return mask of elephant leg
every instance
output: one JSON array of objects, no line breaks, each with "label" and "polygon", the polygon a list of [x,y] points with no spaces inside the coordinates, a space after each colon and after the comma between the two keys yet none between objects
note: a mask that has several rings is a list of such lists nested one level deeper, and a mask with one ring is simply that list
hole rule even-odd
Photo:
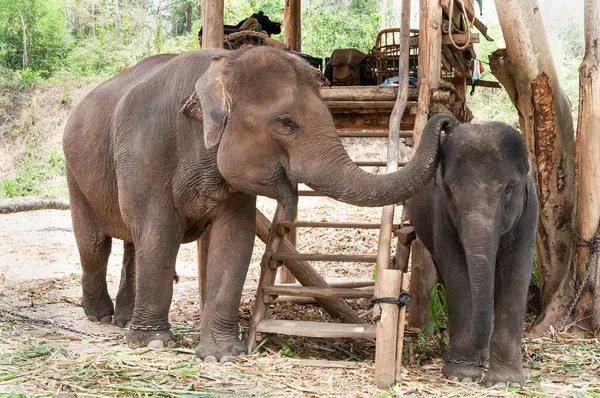
[{"label": "elephant leg", "polygon": [[132,319],[135,303],[135,246],[130,242],[124,242],[124,248],[123,261],[119,289],[116,298],[116,302],[114,320],[116,326],[124,328]]},{"label": "elephant leg", "polygon": [[210,243],[208,258],[206,302],[201,324],[201,339],[196,348],[196,354],[203,359],[208,359],[225,361],[228,356],[242,354],[245,350],[245,343],[239,339],[239,308],[242,291],[254,244],[256,211],[255,210],[256,197],[244,197],[242,201],[235,203],[235,207],[229,208],[213,220],[210,233]]},{"label": "elephant leg", "polygon": [[495,281],[495,317],[493,334],[490,349],[490,362],[488,371],[486,375],[486,383],[491,385],[500,382],[504,383],[508,382],[524,384],[525,380],[525,375],[523,371],[522,352],[521,348],[528,290],[533,264],[533,245],[529,247],[520,246],[507,248],[501,251],[497,261]]},{"label": "elephant leg", "polygon": [[175,341],[168,322],[168,315],[172,297],[176,258],[183,235],[183,228],[175,222],[177,218],[176,214],[166,214],[165,208],[150,214],[162,214],[161,219],[155,220],[148,224],[137,225],[134,227],[135,265],[135,305],[127,336],[128,345],[132,348],[148,346],[157,347],[173,345]]},{"label": "elephant leg", "polygon": [[462,381],[474,381],[481,378],[482,370],[478,365],[482,359],[483,354],[474,348],[471,339],[472,305],[470,282],[464,253],[457,243],[445,242],[445,249],[442,256],[436,259],[436,265],[441,275],[446,291],[448,311],[449,335],[449,343],[446,348],[443,372],[447,378],[456,378]]},{"label": "elephant leg", "polygon": [[67,170],[67,177],[70,195],[72,223],[80,258],[82,269],[81,283],[83,292],[81,304],[88,319],[95,322],[110,323],[114,312],[113,304],[107,289],[106,276],[108,259],[110,255],[112,239],[101,231],[100,224],[74,179]]}]

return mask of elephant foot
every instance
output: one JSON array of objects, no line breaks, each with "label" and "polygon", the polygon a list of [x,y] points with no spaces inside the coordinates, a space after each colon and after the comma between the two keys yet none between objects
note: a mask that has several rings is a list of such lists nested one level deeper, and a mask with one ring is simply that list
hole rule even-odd
[{"label": "elephant foot", "polygon": [[126,305],[121,305],[118,300],[115,310],[114,318],[114,322],[117,327],[124,328],[128,326],[133,316],[134,305],[129,305],[129,303]]},{"label": "elephant foot", "polygon": [[88,320],[92,321],[93,322],[98,322],[106,324],[110,324],[112,321],[112,315],[106,315],[99,318],[95,315],[87,315]]},{"label": "elephant foot", "polygon": [[223,340],[216,340],[211,333],[203,334],[203,335],[195,350],[196,354],[206,362],[216,362],[217,360],[222,363],[228,362],[232,356],[244,355],[246,352],[245,342],[235,338]]},{"label": "elephant foot", "polygon": [[113,304],[107,292],[106,295],[102,295],[99,299],[89,299],[84,296],[82,299],[81,304],[88,319],[93,322],[110,323],[112,322],[112,316],[114,313],[114,309]]},{"label": "elephant foot", "polygon": [[129,348],[137,348],[146,347],[158,349],[159,348],[172,347],[176,345],[175,339],[171,331],[169,330],[150,331],[134,329],[130,329],[127,334],[126,338]]},{"label": "elephant foot", "polygon": [[485,385],[489,387],[493,386],[499,383],[502,385],[508,385],[506,384],[524,386],[526,378],[521,365],[520,367],[514,369],[502,368],[502,369],[491,364],[487,372],[485,379]]},{"label": "elephant foot", "polygon": [[466,383],[473,382],[480,380],[482,376],[482,370],[478,365],[474,364],[462,364],[446,362],[443,369],[443,373],[445,377],[451,380],[458,381]]}]

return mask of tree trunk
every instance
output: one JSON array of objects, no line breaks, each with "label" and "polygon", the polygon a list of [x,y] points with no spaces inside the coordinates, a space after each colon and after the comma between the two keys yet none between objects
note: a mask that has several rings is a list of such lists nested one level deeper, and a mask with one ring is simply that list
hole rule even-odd
[{"label": "tree trunk", "polygon": [[92,35],[95,39],[96,37],[96,28],[95,9],[95,5],[94,0],[91,0],[91,8],[92,26]]},{"label": "tree trunk", "polygon": [[114,8],[115,28],[115,32],[117,37],[119,37],[120,33],[120,24],[121,24],[120,20],[120,16],[119,5],[118,0],[114,0]]},{"label": "tree trunk", "polygon": [[187,33],[191,32],[192,26],[192,4],[190,0],[186,0],[185,7],[185,28],[184,32]]},{"label": "tree trunk", "polygon": [[[597,276],[599,271],[600,231],[600,7],[597,0],[585,0],[584,24],[585,40],[585,55],[579,70],[580,74],[579,112],[576,142],[575,170],[576,192],[576,231],[586,242],[595,239],[596,248],[590,248],[589,244],[580,241],[574,253],[573,261],[559,289],[553,297],[543,322],[538,325],[537,331],[542,332],[559,319],[558,330],[568,329],[568,325],[575,325],[580,321],[585,320],[584,325],[578,325],[585,330],[591,330],[596,333],[600,332],[600,280]],[[571,304],[576,301],[573,313],[568,313]],[[577,291],[573,295],[575,287]]]},{"label": "tree trunk", "polygon": [[385,29],[387,26],[387,22],[388,4],[388,0],[380,0],[380,29]]},{"label": "tree trunk", "polygon": [[22,14],[20,15],[22,28],[23,46],[23,52],[22,59],[23,69],[27,68],[29,65],[28,61],[27,42],[27,38],[26,27],[24,19]]},{"label": "tree trunk", "polygon": [[538,265],[540,269],[542,294],[542,309],[546,309],[564,277],[573,255],[573,242],[569,230],[574,200],[574,131],[570,103],[560,86],[542,20],[536,0],[496,0],[495,4],[507,49],[499,50],[490,56],[491,70],[505,88],[518,111],[521,129],[526,141],[533,162],[532,166],[536,177],[540,208],[536,245]]}]

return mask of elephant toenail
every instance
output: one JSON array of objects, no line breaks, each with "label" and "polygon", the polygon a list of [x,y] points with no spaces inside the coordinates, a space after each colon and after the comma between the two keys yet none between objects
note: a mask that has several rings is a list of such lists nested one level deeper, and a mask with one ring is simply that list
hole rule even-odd
[{"label": "elephant toenail", "polygon": [[216,357],[212,355],[209,355],[205,357],[204,360],[205,363],[212,363],[217,362],[217,358]]},{"label": "elephant toenail", "polygon": [[471,383],[473,382],[472,378],[468,377],[464,378],[461,381],[461,382],[466,383]]},{"label": "elephant toenail", "polygon": [[170,348],[174,348],[177,344],[174,340],[169,340],[167,343],[167,347]]},{"label": "elephant toenail", "polygon": [[148,343],[147,347],[153,349],[160,349],[164,348],[164,343],[160,340],[153,340]]},{"label": "elephant toenail", "polygon": [[87,317],[89,321],[96,322],[98,322],[99,321],[97,317],[93,315],[88,315]]},{"label": "elephant toenail", "polygon": [[221,358],[219,361],[222,365],[223,364],[231,361],[231,356],[227,355],[222,357]]},{"label": "elephant toenail", "polygon": [[453,381],[458,381],[458,377],[456,376],[452,376],[448,378],[448,380]]},{"label": "elephant toenail", "polygon": [[112,323],[112,316],[110,315],[109,315],[102,317],[100,320],[101,323],[108,324]]}]

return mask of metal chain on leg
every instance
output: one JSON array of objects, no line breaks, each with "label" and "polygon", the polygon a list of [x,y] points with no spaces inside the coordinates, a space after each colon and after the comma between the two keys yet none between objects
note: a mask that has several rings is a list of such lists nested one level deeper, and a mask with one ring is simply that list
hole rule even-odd
[{"label": "metal chain on leg", "polygon": [[589,247],[590,251],[588,262],[586,266],[586,273],[582,282],[576,293],[573,301],[567,311],[560,325],[556,330],[553,337],[556,338],[559,332],[563,331],[587,284],[589,283],[592,272],[592,268],[595,267],[593,282],[596,283],[598,274],[598,262],[600,259],[600,223],[595,234],[590,240],[585,239],[570,226],[570,231],[577,246],[584,247]]}]

